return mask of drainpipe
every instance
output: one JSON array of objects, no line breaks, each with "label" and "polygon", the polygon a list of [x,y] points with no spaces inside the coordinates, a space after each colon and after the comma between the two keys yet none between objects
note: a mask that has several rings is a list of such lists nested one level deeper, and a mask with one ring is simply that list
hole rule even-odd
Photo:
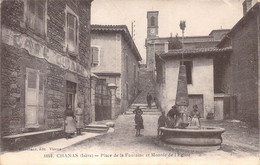
[{"label": "drainpipe", "polygon": [[[1,147],[3,146],[2,143],[3,145],[2,140],[2,134],[3,136],[2,129],[2,123],[1,124],[0,125],[0,153],[1,153],[3,148]],[[1,12],[0,13],[0,51],[2,50],[1,43],[2,45],[1,37],[2,39],[2,31],[1,16]],[[0,122],[3,122],[2,121],[2,113],[1,94],[3,92],[0,92],[0,118]],[[0,76],[2,75],[2,66],[1,57],[2,53],[0,52]],[[0,91],[1,91],[2,88],[1,77],[0,78]],[[0,0],[0,11],[2,11],[1,9],[2,5],[2,0]]]},{"label": "drainpipe", "polygon": [[[257,27],[258,43],[258,83],[257,81],[258,85],[258,122],[260,119],[260,21],[259,23],[260,15],[260,11],[258,8],[257,13]],[[260,127],[260,122],[258,123],[259,125],[259,129]]]}]

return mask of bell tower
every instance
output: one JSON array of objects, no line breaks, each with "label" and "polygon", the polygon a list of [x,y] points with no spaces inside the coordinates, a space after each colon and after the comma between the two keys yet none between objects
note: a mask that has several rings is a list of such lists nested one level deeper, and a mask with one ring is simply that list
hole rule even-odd
[{"label": "bell tower", "polygon": [[158,37],[158,16],[159,12],[157,11],[148,11],[147,14],[147,38],[151,38]]}]

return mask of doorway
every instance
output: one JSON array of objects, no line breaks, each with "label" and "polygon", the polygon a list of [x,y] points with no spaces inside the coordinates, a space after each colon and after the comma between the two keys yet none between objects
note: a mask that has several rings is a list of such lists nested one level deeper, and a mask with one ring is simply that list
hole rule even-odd
[{"label": "doorway", "polygon": [[198,107],[198,109],[202,118],[204,118],[204,110],[203,99],[203,95],[189,95],[189,103],[188,110],[190,113],[193,109],[193,105],[194,107],[195,103]]},{"label": "doorway", "polygon": [[71,107],[74,112],[75,105],[75,101],[76,89],[77,84],[70,81],[66,81],[66,108]]}]

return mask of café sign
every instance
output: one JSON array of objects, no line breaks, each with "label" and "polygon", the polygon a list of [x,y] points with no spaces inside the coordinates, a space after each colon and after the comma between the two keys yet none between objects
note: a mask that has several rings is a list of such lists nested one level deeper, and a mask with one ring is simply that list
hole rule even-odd
[{"label": "caf\u00e9 sign", "polygon": [[28,51],[30,55],[40,58],[44,58],[45,59],[50,63],[58,66],[64,69],[67,69],[73,72],[81,75],[85,77],[90,77],[90,71],[86,70],[83,66],[76,62],[64,56],[53,50],[48,48],[47,46],[24,34],[19,33],[7,28],[3,27],[2,30],[2,42],[9,45],[19,48],[23,48],[27,50]]}]

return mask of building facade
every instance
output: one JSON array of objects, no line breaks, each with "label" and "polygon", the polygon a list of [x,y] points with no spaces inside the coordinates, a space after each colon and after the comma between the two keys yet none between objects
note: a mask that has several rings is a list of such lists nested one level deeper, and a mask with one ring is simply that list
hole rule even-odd
[{"label": "building facade", "polygon": [[[206,118],[209,113],[214,113],[214,60],[213,55],[219,52],[215,47],[230,30],[228,29],[220,29],[211,31],[209,35],[205,36],[184,36],[182,45],[182,38],[177,36],[173,37],[167,37],[163,38],[158,36],[159,28],[158,23],[159,13],[156,11],[147,11],[147,23],[146,56],[146,66],[148,71],[152,72],[153,76],[157,80],[156,95],[158,99],[158,103],[162,109],[162,110],[167,112],[175,103],[175,98],[176,96],[179,67],[182,60],[186,66],[188,78],[188,88],[190,104],[189,110],[191,110],[193,104],[197,104],[201,112],[202,116]],[[184,59],[181,58],[183,50],[187,53]]]},{"label": "building facade", "polygon": [[[260,17],[260,3],[252,0],[245,0],[243,3],[243,10],[244,16],[236,23],[232,29],[224,32],[220,30],[213,30],[209,36],[214,36],[216,45],[197,47],[196,44],[191,44],[195,47],[185,47],[185,43],[183,49],[168,50],[168,52],[156,52],[156,59],[157,85],[157,94],[159,98],[162,109],[168,110],[175,102],[178,71],[181,59],[183,60],[187,70],[186,69],[190,105],[196,103],[204,106],[199,106],[204,118],[207,117],[207,113],[213,113],[215,119],[236,119],[245,121],[258,127],[259,119],[259,105],[260,100],[259,93],[259,55],[260,45],[259,41],[260,37],[260,27],[259,23]],[[182,54],[185,57],[182,59]]]},{"label": "building facade", "polygon": [[14,1],[2,0],[1,21],[2,25],[1,74],[2,84],[1,88],[2,100],[1,109],[2,117],[1,115],[2,136],[6,136],[31,132],[37,132],[59,128],[63,129],[64,125],[64,112],[69,105],[74,111],[78,102],[82,102],[84,113],[84,123],[87,124],[91,122],[90,83],[90,14],[91,0],[67,0],[69,1],[57,0],[53,1],[49,0],[12,0]]},{"label": "building facade", "polygon": [[182,62],[186,67],[187,82],[189,101],[189,105],[188,110],[192,112],[193,105],[197,104],[202,117],[205,118],[211,113],[215,114],[216,118],[214,119],[221,119],[219,116],[224,112],[216,112],[215,107],[214,76],[214,61],[221,57],[228,56],[231,49],[230,47],[222,49],[211,47],[213,48],[208,48],[186,49],[184,50],[180,49],[174,50],[170,50],[166,53],[161,53],[156,56],[157,83],[157,96],[160,102],[161,109],[168,112],[175,103],[176,99],[177,88],[178,80],[179,68]]},{"label": "building facade", "polygon": [[[147,14],[147,37],[145,42],[146,50],[146,64],[147,70],[152,71],[153,71],[154,73],[156,64],[155,63],[155,54],[157,53],[164,52],[168,52],[169,43],[172,38],[174,37],[159,37],[159,12],[157,11],[148,11]],[[187,49],[196,48],[201,48],[212,47],[216,46],[229,30],[230,29],[216,29],[218,30],[214,30],[207,36],[185,36],[184,39],[184,48],[189,48]],[[177,36],[178,40],[182,41],[182,38]]]},{"label": "building facade", "polygon": [[92,68],[91,72],[102,78],[106,79],[107,83],[111,84],[115,84],[117,88],[116,91],[116,96],[118,101],[121,107],[113,113],[113,118],[119,114],[125,112],[126,109],[132,102],[137,95],[138,91],[139,63],[142,59],[128,30],[127,26],[123,25],[91,25],[91,44],[93,52],[92,62],[93,60]]},{"label": "building facade", "polygon": [[[254,3],[254,1],[247,0],[243,2],[244,16],[238,21],[227,35],[223,39],[218,45],[219,49],[220,48],[232,47],[233,50],[229,58],[224,61],[223,60],[218,62],[220,68],[219,72],[222,73],[216,77],[218,80],[218,88],[224,93],[229,96],[233,98],[235,106],[230,109],[227,114],[227,117],[231,118],[235,118],[240,120],[247,121],[255,125],[258,125],[259,117],[259,107],[260,99],[259,94],[260,90],[259,85],[259,73],[260,37],[260,3]],[[254,5],[251,9],[252,3]]]}]

